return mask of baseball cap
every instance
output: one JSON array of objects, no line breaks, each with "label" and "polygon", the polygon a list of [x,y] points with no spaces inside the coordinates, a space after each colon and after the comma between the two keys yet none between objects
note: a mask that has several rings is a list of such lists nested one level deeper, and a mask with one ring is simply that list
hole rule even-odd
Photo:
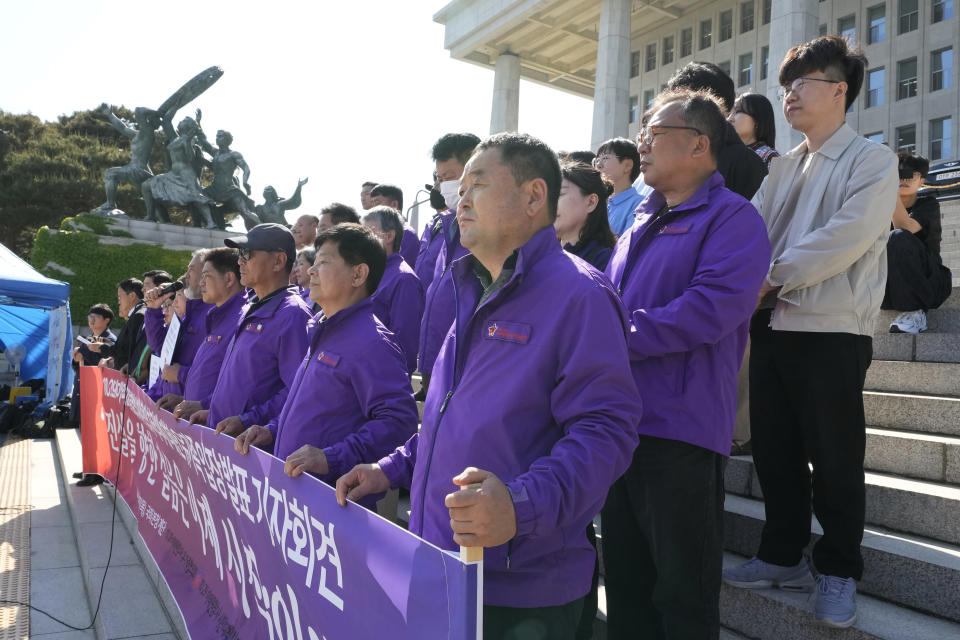
[{"label": "baseball cap", "polygon": [[227,247],[236,248],[245,248],[253,250],[278,251],[283,251],[287,256],[289,264],[293,262],[296,256],[296,249],[294,237],[289,229],[283,225],[275,223],[262,223],[250,229],[246,235],[224,239],[224,243]]}]

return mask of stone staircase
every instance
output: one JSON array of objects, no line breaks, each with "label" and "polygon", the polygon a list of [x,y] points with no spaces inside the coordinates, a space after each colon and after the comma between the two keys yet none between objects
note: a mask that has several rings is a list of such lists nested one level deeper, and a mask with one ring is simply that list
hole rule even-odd
[{"label": "stone staircase", "polygon": [[[862,549],[866,568],[858,589],[858,622],[850,629],[839,631],[817,626],[812,615],[813,598],[805,594],[788,594],[773,590],[751,591],[724,587],[720,601],[723,625],[750,638],[803,639],[839,638],[932,639],[960,638],[960,290],[956,290],[942,308],[928,313],[929,331],[920,335],[888,334],[888,325],[897,314],[883,311],[874,338],[874,359],[867,375],[864,398],[867,428],[866,451],[866,528]],[[726,471],[725,563],[739,562],[756,551],[764,519],[762,497],[751,457],[731,458]],[[813,518],[814,540],[823,531]],[[960,207],[957,209],[958,224],[953,233],[960,233]]]}]

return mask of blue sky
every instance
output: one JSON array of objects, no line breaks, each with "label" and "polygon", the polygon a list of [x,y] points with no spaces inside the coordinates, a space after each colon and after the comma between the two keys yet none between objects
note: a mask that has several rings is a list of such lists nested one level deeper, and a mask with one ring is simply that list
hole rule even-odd
[{"label": "blue sky", "polygon": [[[344,2],[228,2],[200,0],[155,2],[51,1],[14,2],[5,8],[4,35],[0,42],[0,110],[13,113],[30,112],[46,120],[77,110],[93,108],[102,102],[155,108],[188,79],[213,64],[224,68],[224,76],[200,98],[177,113],[178,120],[200,106],[208,135],[222,128],[234,133],[233,149],[242,153],[252,169],[251,182],[257,202],[264,186],[273,184],[283,198],[290,195],[299,177],[310,176],[299,212],[315,212],[332,200],[358,206],[360,184],[366,180],[398,183],[409,201],[431,176],[430,146],[445,131],[470,131],[483,137],[488,133],[494,72],[452,59],[443,47],[443,26],[431,21],[443,0],[380,0]],[[521,83],[519,129],[540,137],[556,149],[586,148],[589,144],[592,102],[525,81]]]}]

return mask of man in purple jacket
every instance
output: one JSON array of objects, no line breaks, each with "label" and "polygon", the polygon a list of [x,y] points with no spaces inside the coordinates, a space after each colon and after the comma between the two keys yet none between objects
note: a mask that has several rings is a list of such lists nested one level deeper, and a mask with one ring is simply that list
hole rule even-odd
[{"label": "man in purple jacket", "polygon": [[719,633],[719,597],[722,554],[723,469],[734,425],[737,375],[745,347],[748,323],[769,262],[770,249],[763,221],[749,201],[727,189],[716,168],[727,122],[716,99],[710,93],[681,90],[661,94],[645,117],[639,138],[640,162],[646,184],[655,190],[638,208],[635,224],[620,239],[606,270],[630,314],[631,330],[627,343],[634,379],[644,393],[645,407],[639,429],[641,438],[628,471],[612,486],[601,516],[609,638],[717,638]]},{"label": "man in purple jacket", "polygon": [[[370,191],[373,206],[386,206],[398,210],[403,220],[403,191],[395,185],[383,183],[376,186]],[[401,246],[399,253],[409,266],[414,267],[419,252],[420,242],[414,229],[404,222],[404,232],[401,239]],[[370,206],[364,209],[369,210]]]},{"label": "man in purple jacket", "polygon": [[399,254],[403,233],[403,223],[398,211],[387,206],[375,206],[366,213],[363,224],[378,237],[386,253],[386,267],[372,300],[376,316],[394,335],[397,343],[403,351],[409,374],[415,370],[419,341],[420,324],[424,307],[424,294],[423,287],[413,270]]},{"label": "man in purple jacket", "polygon": [[[306,471],[331,484],[358,463],[376,461],[402,444],[417,430],[418,414],[402,353],[391,334],[376,316],[373,295],[383,275],[387,258],[377,236],[356,224],[344,224],[320,233],[316,241],[318,249],[315,265],[311,269],[311,297],[323,310],[308,324],[309,348],[296,374],[282,412],[264,426],[252,425],[236,439],[235,449],[245,455],[251,445],[266,448],[272,445],[275,457],[285,460],[285,473],[295,477]],[[373,507],[377,496],[368,496],[364,506]]]},{"label": "man in purple jacket", "polygon": [[377,464],[357,466],[336,483],[340,503],[395,486],[411,486],[411,531],[448,550],[460,545],[487,547],[484,559],[484,629],[486,638],[505,638],[531,626],[542,629],[541,638],[573,639],[597,555],[584,534],[612,482],[626,469],[637,440],[636,427],[642,406],[629,370],[625,338],[627,322],[620,302],[606,279],[582,261],[562,251],[553,228],[561,181],[557,156],[543,143],[527,135],[499,134],[480,144],[464,170],[458,214],[464,245],[474,254],[453,264],[457,304],[455,321],[437,360],[419,434]]},{"label": "man in purple jacket", "polygon": [[235,437],[251,424],[263,424],[280,413],[299,364],[307,348],[306,324],[311,315],[296,286],[287,286],[295,252],[294,238],[286,227],[272,222],[254,226],[246,235],[223,240],[226,245],[238,249],[241,284],[255,292],[244,308],[243,317],[231,336],[210,403],[209,409],[196,412],[190,418],[191,423],[200,423]]},{"label": "man in purple jacket", "polygon": [[210,306],[205,316],[202,330],[203,338],[191,365],[183,375],[183,393],[164,396],[157,402],[158,408],[172,410],[175,417],[188,419],[198,411],[208,408],[230,337],[238,326],[246,300],[246,294],[240,280],[237,250],[225,247],[207,250],[203,256],[198,285],[189,287],[201,294],[203,302]]}]

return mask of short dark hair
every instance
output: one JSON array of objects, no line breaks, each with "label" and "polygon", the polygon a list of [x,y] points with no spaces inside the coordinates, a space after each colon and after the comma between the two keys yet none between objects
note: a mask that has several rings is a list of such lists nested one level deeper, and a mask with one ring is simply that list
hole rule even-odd
[{"label": "short dark hair", "polygon": [[509,168],[517,185],[536,179],[543,179],[547,187],[547,195],[548,215],[551,222],[555,221],[561,182],[559,162],[556,153],[542,141],[528,134],[512,133],[499,133],[484,140],[478,145],[474,153],[479,153],[489,149],[499,149],[501,156],[501,162]]},{"label": "short dark hair", "polygon": [[736,100],[730,114],[743,113],[751,117],[755,123],[754,137],[759,141],[774,149],[776,142],[776,129],[773,106],[764,95],[756,93],[746,93],[739,96]]},{"label": "short dark hair", "polygon": [[323,244],[329,241],[337,244],[339,254],[348,265],[355,266],[361,264],[367,264],[369,271],[366,286],[368,295],[374,294],[383,276],[386,262],[386,253],[379,240],[373,232],[367,228],[355,223],[341,223],[318,234],[314,246],[318,251]]},{"label": "short dark hair", "polygon": [[112,321],[114,317],[114,313],[108,305],[104,303],[93,304],[88,312],[88,315],[93,314],[99,315],[108,320],[108,321]]},{"label": "short dark hair", "polygon": [[596,157],[595,153],[589,150],[576,150],[578,151],[563,152],[565,151],[558,152],[558,156],[561,162],[580,163],[591,165]]},{"label": "short dark hair", "polygon": [[144,273],[142,277],[144,282],[148,277],[152,280],[155,286],[160,286],[158,285],[174,282],[172,277],[166,270],[153,269],[155,270],[150,270]]},{"label": "short dark hair", "polygon": [[609,197],[613,190],[613,185],[603,177],[601,173],[589,164],[578,162],[566,162],[561,165],[562,180],[566,180],[577,187],[584,196],[594,194],[598,196],[597,206],[589,213],[579,234],[579,242],[594,240],[602,247],[613,247],[616,243],[616,238],[609,224],[607,204]]},{"label": "short dark hair", "polygon": [[796,45],[789,50],[780,66],[778,80],[781,86],[788,86],[796,79],[813,72],[822,72],[831,80],[846,82],[847,86],[845,108],[848,109],[858,95],[862,86],[867,59],[860,50],[851,48],[846,39],[836,35],[830,35],[817,38],[806,43]]},{"label": "short dark hair", "polygon": [[723,108],[718,97],[708,90],[682,90],[667,90],[657,96],[651,109],[645,114],[644,121],[648,121],[650,116],[655,112],[674,102],[681,104],[680,117],[686,124],[699,130],[701,134],[708,137],[710,145],[710,153],[714,161],[718,160],[720,152],[723,147],[728,123],[724,117]]},{"label": "short dark hair", "polygon": [[735,102],[735,88],[732,78],[718,66],[709,62],[693,61],[676,71],[668,81],[667,86],[668,90],[675,90],[684,89],[696,91],[702,90],[710,92],[720,99],[723,113],[729,113]]},{"label": "short dark hair", "polygon": [[621,161],[628,159],[632,161],[632,166],[630,174],[631,181],[635,181],[640,173],[640,158],[639,153],[635,144],[626,138],[613,138],[602,143],[596,152],[598,156],[608,153],[612,153]]},{"label": "short dark hair", "polygon": [[473,151],[480,142],[480,138],[473,134],[469,133],[449,133],[442,136],[433,146],[431,152],[432,157],[435,162],[443,162],[455,157],[461,165],[465,165]]},{"label": "short dark hair", "polygon": [[398,187],[391,184],[382,183],[377,185],[371,190],[370,197],[381,196],[397,201],[397,208],[402,210],[403,206],[403,191]]},{"label": "short dark hair", "polygon": [[321,209],[320,216],[329,214],[331,217],[331,221],[334,225],[346,222],[355,223],[360,223],[359,215],[353,207],[337,202],[335,202]]},{"label": "short dark hair", "polygon": [[233,273],[239,283],[240,277],[237,249],[228,247],[221,247],[208,250],[203,258],[203,262],[210,262],[213,269],[223,276],[229,273]]},{"label": "short dark hair", "polygon": [[897,153],[899,168],[900,171],[909,170],[911,173],[916,172],[920,173],[922,178],[926,179],[929,173],[930,162],[927,158],[920,156],[915,156],[908,152],[901,151]]},{"label": "short dark hair", "polygon": [[136,293],[138,298],[143,299],[143,284],[141,280],[134,278],[127,278],[119,283],[117,286],[126,293]]},{"label": "short dark hair", "polygon": [[399,252],[400,250],[404,233],[404,224],[399,212],[394,208],[383,205],[373,207],[366,212],[365,218],[374,217],[384,232],[394,231],[395,233],[392,249],[393,252]]}]

